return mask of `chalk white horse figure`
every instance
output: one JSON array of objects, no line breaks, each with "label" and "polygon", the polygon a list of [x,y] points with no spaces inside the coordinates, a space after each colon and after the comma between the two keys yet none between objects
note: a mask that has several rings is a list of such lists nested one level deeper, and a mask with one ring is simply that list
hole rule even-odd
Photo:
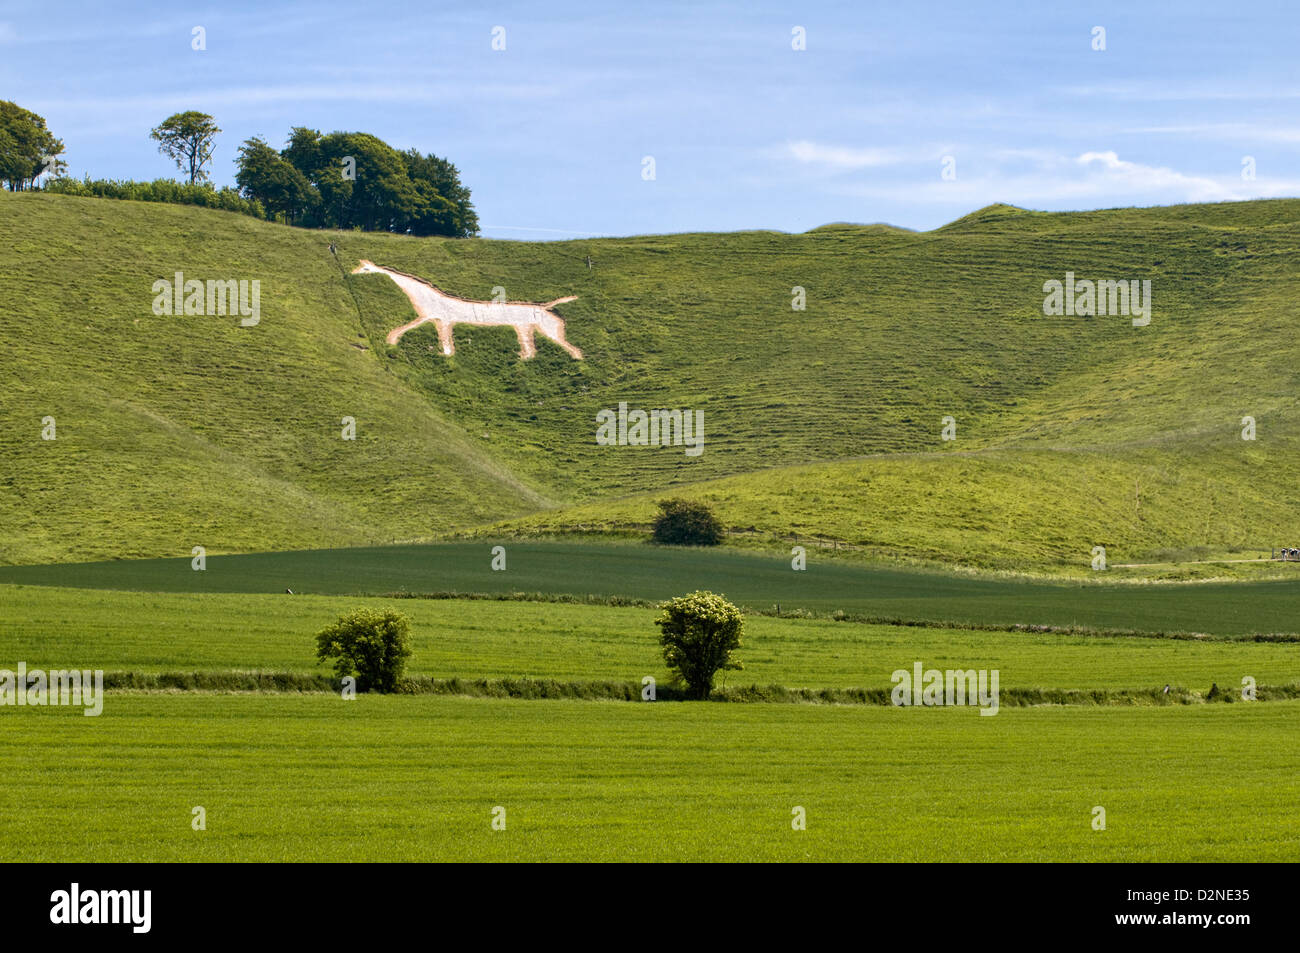
[{"label": "chalk white horse figure", "polygon": [[565,321],[549,309],[557,305],[576,300],[576,296],[563,297],[544,304],[513,302],[493,302],[473,301],[446,294],[421,278],[361,260],[352,273],[380,273],[388,275],[407,296],[418,315],[416,319],[389,332],[386,337],[387,344],[396,344],[405,333],[427,322],[435,323],[443,353],[448,356],[454,354],[453,327],[457,324],[513,327],[518,337],[521,358],[526,360],[536,355],[534,332],[539,330],[542,335],[558,344],[575,359],[583,359],[582,351],[565,341]]}]

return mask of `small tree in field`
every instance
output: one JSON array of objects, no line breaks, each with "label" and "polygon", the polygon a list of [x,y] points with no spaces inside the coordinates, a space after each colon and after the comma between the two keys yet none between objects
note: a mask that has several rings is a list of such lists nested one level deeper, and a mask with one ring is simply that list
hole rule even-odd
[{"label": "small tree in field", "polygon": [[316,635],[318,661],[334,660],[334,670],[339,679],[355,675],[358,689],[364,691],[393,692],[411,654],[408,618],[392,609],[379,610],[362,608],[344,616]]},{"label": "small tree in field", "polygon": [[653,537],[656,542],[664,544],[710,546],[719,544],[723,537],[723,525],[706,504],[682,499],[671,499],[657,502],[661,511],[653,525]]},{"label": "small tree in field", "polygon": [[692,697],[705,701],[710,695],[716,673],[723,669],[743,669],[741,661],[732,657],[732,653],[742,645],[743,616],[739,609],[721,596],[707,591],[697,591],[664,603],[660,607],[663,613],[655,622],[661,629],[660,641],[667,667],[685,683]]}]

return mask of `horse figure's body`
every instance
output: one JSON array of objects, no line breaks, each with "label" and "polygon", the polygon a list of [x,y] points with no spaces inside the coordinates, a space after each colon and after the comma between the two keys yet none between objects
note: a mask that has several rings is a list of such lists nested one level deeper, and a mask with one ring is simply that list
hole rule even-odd
[{"label": "horse figure's body", "polygon": [[408,331],[430,321],[435,323],[443,353],[448,356],[454,353],[453,329],[456,324],[514,327],[518,337],[521,358],[526,360],[536,355],[534,335],[537,331],[560,346],[575,359],[582,359],[583,353],[565,340],[565,321],[550,310],[553,306],[576,300],[576,296],[563,297],[544,304],[472,301],[446,294],[423,279],[362,260],[353,273],[380,273],[388,275],[408,297],[418,316],[415,320],[390,331],[386,337],[387,344],[395,344]]}]

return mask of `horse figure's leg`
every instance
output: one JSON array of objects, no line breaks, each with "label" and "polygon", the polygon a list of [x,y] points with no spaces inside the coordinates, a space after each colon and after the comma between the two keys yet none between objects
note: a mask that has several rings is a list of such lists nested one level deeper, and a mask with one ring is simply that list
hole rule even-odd
[{"label": "horse figure's leg", "polygon": [[566,341],[563,326],[561,326],[553,331],[549,330],[545,327],[539,327],[544,336],[558,344],[572,357],[576,359],[583,359],[583,352]]},{"label": "horse figure's leg", "polygon": [[534,335],[535,324],[514,324],[519,343],[521,359],[527,360],[535,356],[536,350]]}]

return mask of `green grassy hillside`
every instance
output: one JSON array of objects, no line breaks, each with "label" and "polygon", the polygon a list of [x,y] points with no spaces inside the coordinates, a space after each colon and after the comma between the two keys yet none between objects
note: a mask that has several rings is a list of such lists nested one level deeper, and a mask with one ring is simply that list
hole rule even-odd
[{"label": "green grassy hillside", "polygon": [[[32,562],[90,555],[135,556],[188,552],[196,544],[215,550],[285,548],[313,538],[354,542],[416,535],[536,507],[544,497],[505,470],[431,403],[402,384],[365,345],[354,304],[320,233],[274,226],[234,214],[167,205],[9,193],[0,195],[0,278],[6,398],[0,403],[0,562]],[[178,270],[198,279],[260,279],[262,319],[257,327],[240,327],[238,318],[154,316],[151,283]],[[357,440],[341,440],[343,416],[357,418]],[[57,439],[41,440],[42,418],[55,417]]]},{"label": "green grassy hillside", "polygon": [[[644,523],[654,498],[671,489],[712,499],[729,526],[774,538],[795,532],[841,540],[877,554],[1020,571],[1086,570],[1092,545],[1107,544],[1110,562],[1141,561],[1171,550],[1300,544],[1300,492],[1286,474],[1300,454],[1300,363],[1296,359],[1300,200],[1061,214],[990,207],[930,233],[836,224],[798,236],[764,232],[530,243],[308,232],[201,209],[32,194],[0,195],[0,280],[8,387],[0,415],[0,561],[11,563],[187,553],[194,544],[230,551],[426,538],[493,522],[519,533]],[[346,275],[360,258],[423,276],[450,293],[487,300],[500,285],[512,301],[579,297],[559,308],[583,362],[539,338],[537,359],[520,363],[510,329],[456,329],[456,356],[444,358],[428,325],[389,348],[383,334],[412,317],[410,304],[384,275]],[[154,317],[150,284],[180,269],[194,277],[261,279],[263,323],[242,329],[234,318]],[[633,408],[691,408],[705,412],[705,453],[595,445],[595,414],[624,400]],[[1080,278],[1151,279],[1155,312],[1144,329],[1121,317],[1044,317],[1042,283],[1069,270]],[[357,441],[338,439],[343,415],[358,419]],[[40,440],[40,419],[57,417],[58,441]],[[1258,440],[1240,440],[1242,416],[1257,418]],[[957,440],[940,440],[942,417],[957,418]],[[791,310],[793,286],[806,289],[807,310]]]},{"label": "green grassy hillside", "polygon": [[[515,469],[541,480],[559,470],[568,483],[559,494],[586,504],[499,523],[487,535],[643,529],[668,486],[695,483],[685,494],[710,500],[730,527],[765,539],[817,535],[878,556],[1022,571],[1088,571],[1093,546],[1105,545],[1110,564],[1195,557],[1198,550],[1245,558],[1300,539],[1300,493],[1285,475],[1300,456],[1300,374],[1291,341],[1299,330],[1289,302],[1300,290],[1294,267],[1300,247],[1300,202],[1284,201],[1050,215],[994,206],[929,234],[839,224],[797,236],[756,233],[670,236],[539,245],[429,244],[381,237],[356,253],[425,275],[462,294],[481,297],[516,274],[522,297],[581,296],[561,309],[589,359],[580,367],[551,348],[548,365],[512,363],[509,333],[489,345],[501,364],[489,370],[472,342],[450,362],[431,349],[432,330],[417,331],[393,350],[410,381],[495,441]],[[707,451],[693,461],[674,448],[601,448],[594,443],[594,414],[623,400],[633,407],[697,407],[705,410]],[[1151,279],[1155,306],[1150,326],[1135,328],[1128,317],[1044,317],[1042,283],[1070,271],[1082,278]],[[353,278],[364,294],[394,299],[373,332],[396,325],[406,313],[404,301],[385,278]],[[797,283],[808,291],[808,310],[791,311],[790,289]],[[944,415],[957,420],[956,441],[939,436]],[[1246,415],[1256,418],[1256,441],[1241,439]],[[376,300],[365,312],[382,316],[386,307]],[[1231,574],[1222,564],[1199,575]]]},{"label": "green grassy hillside", "polygon": [[[778,540],[830,549],[842,542],[839,553],[899,561],[1039,573],[1091,574],[1092,547],[1105,546],[1110,576],[1161,578],[1228,578],[1265,573],[1295,577],[1300,566],[1254,561],[1270,556],[1270,545],[1300,540],[1300,497],[1295,482],[1280,473],[1295,444],[1260,448],[1227,435],[1212,441],[1191,439],[1167,445],[1076,449],[998,449],[908,454],[773,469],[703,482],[681,493],[708,502],[734,531],[733,543],[769,546]],[[473,532],[484,538],[603,533],[644,536],[664,493],[641,494],[533,514]],[[1141,559],[1184,564],[1166,567],[1128,568]],[[1185,565],[1203,557],[1216,557],[1203,565]]]}]

